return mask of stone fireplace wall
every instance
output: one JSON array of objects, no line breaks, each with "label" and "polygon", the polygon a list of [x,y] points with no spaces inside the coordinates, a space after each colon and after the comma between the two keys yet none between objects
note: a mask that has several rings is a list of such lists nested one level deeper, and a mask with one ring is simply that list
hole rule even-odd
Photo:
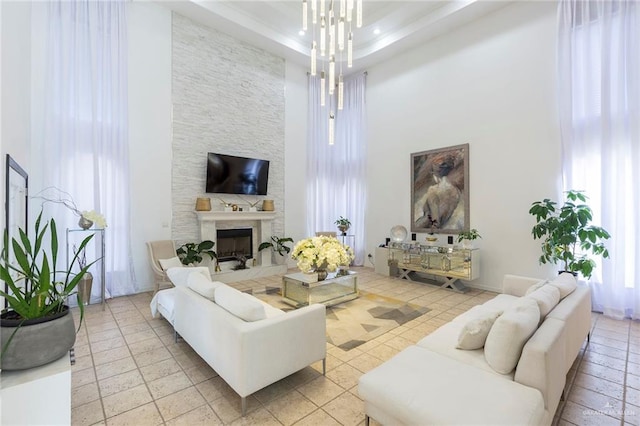
[{"label": "stone fireplace wall", "polygon": [[[196,197],[210,197],[213,210],[222,210],[220,199],[244,207],[263,199],[274,199],[276,216],[273,222],[273,235],[282,236],[284,231],[284,102],[285,64],[283,59],[174,13],[172,17],[172,98],[173,102],[172,179],[172,237],[178,244],[200,240],[199,225],[194,212]],[[205,193],[207,152],[270,160],[268,188],[268,196],[244,196]],[[262,241],[254,241],[254,246]]]}]

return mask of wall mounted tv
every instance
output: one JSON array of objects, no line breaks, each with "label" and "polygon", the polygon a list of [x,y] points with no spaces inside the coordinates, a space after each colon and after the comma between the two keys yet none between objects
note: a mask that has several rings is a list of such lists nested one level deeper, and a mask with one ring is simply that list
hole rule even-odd
[{"label": "wall mounted tv", "polygon": [[244,194],[253,195],[267,195],[267,189],[269,166],[269,161],[221,154],[208,153],[206,189],[206,193]]}]

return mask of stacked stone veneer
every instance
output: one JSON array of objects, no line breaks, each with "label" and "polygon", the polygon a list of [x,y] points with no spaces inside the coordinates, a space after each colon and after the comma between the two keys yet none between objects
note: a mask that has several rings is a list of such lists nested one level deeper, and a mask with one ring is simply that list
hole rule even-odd
[{"label": "stacked stone veneer", "polygon": [[[264,199],[274,199],[277,216],[273,223],[273,234],[282,236],[284,228],[284,100],[285,66],[284,59],[242,42],[216,30],[199,24],[174,12],[172,19],[172,98],[173,102],[172,177],[172,238],[179,243],[200,240],[199,227],[194,210],[197,197],[211,197],[213,210],[222,210],[219,199],[248,208],[247,202],[254,202]],[[207,156],[209,152],[270,160],[268,196],[244,196],[205,193]]]}]

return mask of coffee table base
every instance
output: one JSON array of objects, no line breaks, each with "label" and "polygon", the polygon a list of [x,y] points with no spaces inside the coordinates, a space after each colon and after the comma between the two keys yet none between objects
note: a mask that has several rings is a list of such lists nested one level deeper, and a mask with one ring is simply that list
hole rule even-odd
[{"label": "coffee table base", "polygon": [[283,278],[283,302],[297,308],[315,303],[320,303],[326,306],[331,306],[358,298],[357,279],[357,274],[350,271],[349,275],[337,276],[331,276],[323,281],[316,282],[307,274],[298,273],[285,275]]}]

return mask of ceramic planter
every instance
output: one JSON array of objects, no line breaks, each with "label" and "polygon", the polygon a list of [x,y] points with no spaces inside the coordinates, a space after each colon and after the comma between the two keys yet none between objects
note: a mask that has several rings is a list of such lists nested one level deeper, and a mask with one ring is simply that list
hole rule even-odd
[{"label": "ceramic planter", "polygon": [[[74,319],[66,305],[63,311],[52,316],[25,321],[18,327],[20,320],[11,320],[5,319],[6,313],[2,315],[0,322],[0,339],[4,352],[0,364],[2,370],[21,370],[33,368],[50,363],[64,356],[74,345],[76,337]],[[14,336],[7,347],[7,342]]]}]

